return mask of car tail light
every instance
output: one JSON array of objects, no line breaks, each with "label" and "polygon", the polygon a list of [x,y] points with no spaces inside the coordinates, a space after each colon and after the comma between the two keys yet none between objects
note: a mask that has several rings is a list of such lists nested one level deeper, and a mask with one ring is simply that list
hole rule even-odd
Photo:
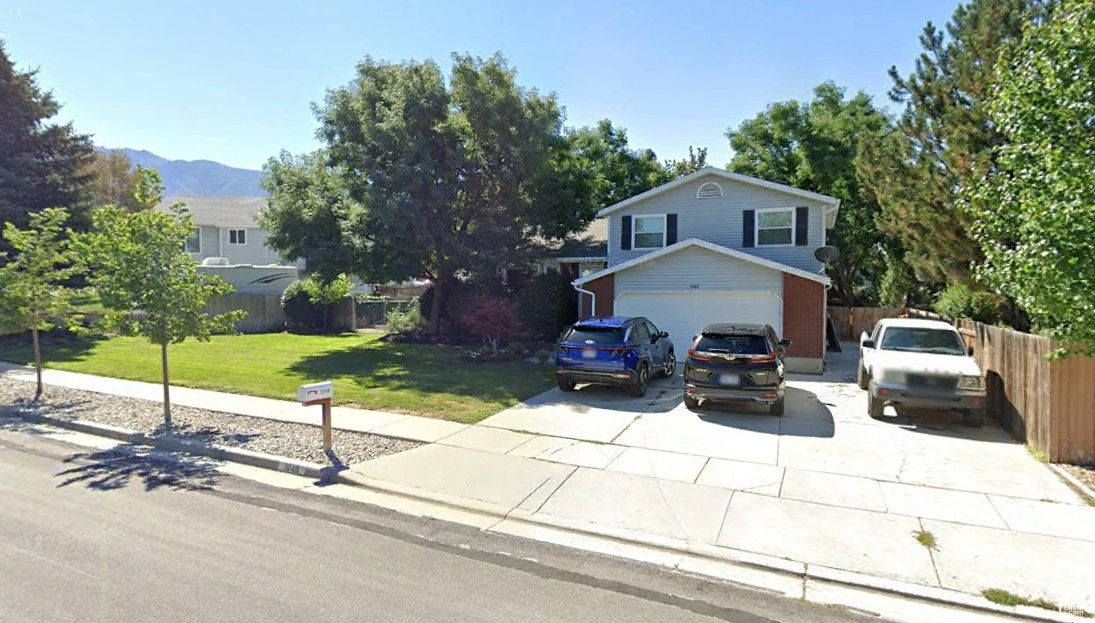
[{"label": "car tail light", "polygon": [[693,359],[697,361],[702,361],[709,362],[713,360],[711,356],[696,350],[695,348],[688,349],[688,357]]},{"label": "car tail light", "polygon": [[749,360],[754,364],[762,364],[775,363],[777,358],[775,354],[764,355],[766,356],[755,357]]}]

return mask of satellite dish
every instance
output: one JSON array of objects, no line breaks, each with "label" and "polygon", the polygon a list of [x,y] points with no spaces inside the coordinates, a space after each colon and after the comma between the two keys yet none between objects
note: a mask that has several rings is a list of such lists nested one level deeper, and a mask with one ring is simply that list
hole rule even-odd
[{"label": "satellite dish", "polygon": [[840,257],[840,252],[838,248],[830,245],[826,245],[815,250],[814,255],[817,260],[823,263],[828,264],[836,260]]}]

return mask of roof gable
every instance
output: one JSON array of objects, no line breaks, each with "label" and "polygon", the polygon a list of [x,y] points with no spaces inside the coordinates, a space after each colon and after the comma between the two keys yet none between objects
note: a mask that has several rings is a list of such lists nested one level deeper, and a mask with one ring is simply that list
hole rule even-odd
[{"label": "roof gable", "polygon": [[813,273],[747,253],[728,248],[717,244],[696,238],[690,238],[685,240],[591,274],[573,281],[573,285],[578,286],[611,274],[647,263],[658,258],[672,254],[687,248],[698,247],[721,254],[728,257],[752,263],[767,268],[827,285],[832,281],[826,276]]},{"label": "roof gable", "polygon": [[831,206],[826,209],[826,227],[831,227],[835,221],[835,212],[840,203],[839,199],[785,185],[767,181],[758,178],[730,172],[716,167],[706,167],[693,173],[677,179],[603,209],[598,213],[598,217],[604,217],[618,211],[664,193],[668,191],[707,177],[732,181],[783,193],[788,195],[807,199]]}]

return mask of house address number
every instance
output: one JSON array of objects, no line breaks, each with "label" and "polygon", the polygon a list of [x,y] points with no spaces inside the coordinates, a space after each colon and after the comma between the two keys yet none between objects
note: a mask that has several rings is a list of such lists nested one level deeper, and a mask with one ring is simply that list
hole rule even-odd
[{"label": "house address number", "polygon": [[689,284],[689,289],[696,290],[700,289],[700,284],[695,283],[693,284]]}]

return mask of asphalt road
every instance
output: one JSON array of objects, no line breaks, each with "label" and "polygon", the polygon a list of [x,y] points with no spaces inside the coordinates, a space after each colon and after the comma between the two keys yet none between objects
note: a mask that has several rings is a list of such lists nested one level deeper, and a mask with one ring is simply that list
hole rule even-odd
[{"label": "asphalt road", "polygon": [[869,617],[644,565],[405,515],[339,499],[270,487],[219,473],[198,459],[168,462],[90,451],[46,438],[0,417],[0,621],[44,622],[193,621],[344,621],[495,622],[586,621],[633,623],[648,621],[733,621],[737,623],[866,621]]}]

